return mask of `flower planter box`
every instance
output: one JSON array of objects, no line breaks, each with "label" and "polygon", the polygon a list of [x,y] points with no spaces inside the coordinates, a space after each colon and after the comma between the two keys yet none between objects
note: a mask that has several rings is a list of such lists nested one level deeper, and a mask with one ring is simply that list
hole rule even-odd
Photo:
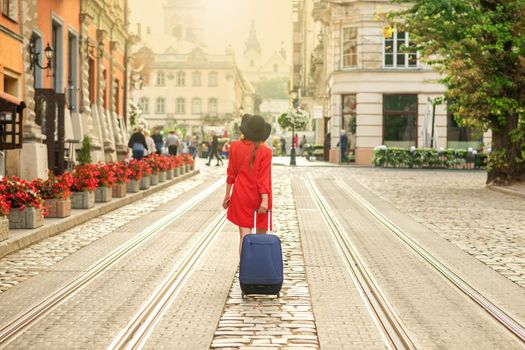
[{"label": "flower planter box", "polygon": [[126,196],[127,194],[127,184],[125,183],[117,183],[113,185],[112,190],[112,197],[117,198],[121,198]]},{"label": "flower planter box", "polygon": [[151,185],[151,177],[149,176],[145,176],[141,178],[140,188],[141,190],[145,190],[149,188]]},{"label": "flower planter box", "polygon": [[194,164],[189,164],[189,169],[190,171],[194,171],[195,169],[195,164],[193,163]]},{"label": "flower planter box", "polygon": [[44,218],[42,209],[32,208],[25,208],[21,210],[17,208],[11,208],[9,216],[9,229],[32,229],[37,228],[43,226],[44,222]]},{"label": "flower planter box", "polygon": [[103,203],[110,202],[112,199],[112,188],[108,187],[98,187],[95,192],[95,202]]},{"label": "flower planter box", "polygon": [[136,193],[140,191],[141,187],[141,179],[139,180],[131,180],[126,186],[126,191],[129,193]]},{"label": "flower planter box", "polygon": [[170,169],[166,172],[166,176],[167,180],[170,180],[174,178],[174,169]]},{"label": "flower planter box", "polygon": [[179,175],[183,175],[185,172],[185,165],[182,165],[178,167],[179,171]]},{"label": "flower planter box", "polygon": [[161,171],[159,174],[159,182],[161,183],[166,181],[167,179],[167,175],[166,171]]},{"label": "flower planter box", "polygon": [[92,192],[82,191],[84,192],[73,192],[71,196],[71,201],[73,210],[74,209],[89,209],[94,207],[95,205],[95,194],[96,193]]},{"label": "flower planter box", "polygon": [[159,174],[152,174],[150,177],[152,187],[153,186],[158,185],[159,181]]},{"label": "flower planter box", "polygon": [[71,216],[71,201],[68,197],[68,199],[46,199],[45,202],[46,207],[48,207],[48,218],[63,218]]},{"label": "flower planter box", "polygon": [[9,236],[9,221],[7,217],[5,216],[1,216],[0,219],[0,241],[6,240]]},{"label": "flower planter box", "polygon": [[190,170],[190,165],[188,164],[186,164],[184,165],[185,173],[188,173]]}]

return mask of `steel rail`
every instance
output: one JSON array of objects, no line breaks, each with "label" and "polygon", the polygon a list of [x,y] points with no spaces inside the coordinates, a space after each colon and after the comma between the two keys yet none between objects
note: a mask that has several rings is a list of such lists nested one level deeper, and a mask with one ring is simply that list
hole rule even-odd
[{"label": "steel rail", "polygon": [[226,217],[225,213],[221,213],[201,236],[188,252],[176,265],[168,275],[140,308],[132,319],[128,324],[117,336],[107,349],[140,349],[144,346],[164,314],[169,308],[178,295],[185,282],[189,278],[200,259],[213,240],[222,230],[226,223]]},{"label": "steel rail", "polygon": [[392,349],[416,349],[416,347],[404,329],[396,314],[383,296],[373,277],[369,274],[366,267],[358,255],[356,250],[345,231],[338,220],[333,213],[330,206],[315,183],[312,179],[304,178],[308,189],[319,209],[345,262],[348,270],[362,298],[365,302],[384,339],[387,346]]},{"label": "steel rail", "polygon": [[461,291],[469,297],[485,310],[512,333],[522,341],[525,342],[525,328],[519,323],[484,296],[468,283],[442,263],[428,251],[413,239],[402,229],[385,216],[375,207],[354,190],[340,178],[335,178],[340,188],[350,195],[364,208],[380,222],[396,235],[419,255],[451,282]]},{"label": "steel rail", "polygon": [[9,322],[3,325],[0,329],[0,347],[2,347],[57,306],[77,292],[88,284],[110,267],[126,256],[146,241],[184,215],[218,189],[224,183],[224,179],[220,179],[212,184],[192,198],[184,203],[170,214],[165,216],[117,248],[94,264],[82,274],[65,285]]}]

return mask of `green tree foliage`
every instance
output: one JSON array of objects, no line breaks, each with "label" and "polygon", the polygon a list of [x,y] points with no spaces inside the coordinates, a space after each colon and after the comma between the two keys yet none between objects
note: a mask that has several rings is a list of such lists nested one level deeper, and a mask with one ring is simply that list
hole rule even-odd
[{"label": "green tree foliage", "polygon": [[287,90],[288,83],[286,79],[273,78],[275,79],[271,79],[261,80],[257,82],[253,83],[255,89],[257,94],[263,99],[288,99]]},{"label": "green tree foliage", "polygon": [[440,70],[444,77],[443,81],[448,88],[446,100],[461,125],[489,129],[493,132],[492,152],[489,161],[487,182],[498,181],[505,183],[518,180],[525,180],[525,0],[392,0],[405,5],[404,9],[388,15],[391,24],[401,30],[408,31],[417,44],[419,51],[427,62]]},{"label": "green tree foliage", "polygon": [[78,152],[77,158],[78,162],[82,165],[91,163],[92,159],[91,155],[92,147],[91,140],[89,136],[85,136],[82,142],[82,145]]}]

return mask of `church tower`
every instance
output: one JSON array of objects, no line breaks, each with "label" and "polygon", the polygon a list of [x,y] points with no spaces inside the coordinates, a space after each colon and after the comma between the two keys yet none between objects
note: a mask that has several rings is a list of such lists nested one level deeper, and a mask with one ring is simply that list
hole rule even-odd
[{"label": "church tower", "polygon": [[202,21],[202,15],[205,11],[203,0],[168,0],[164,7],[164,34],[175,38],[179,41],[184,41],[193,44],[200,44],[204,42],[204,29]]},{"label": "church tower", "polygon": [[260,69],[262,62],[262,51],[261,46],[256,33],[254,21],[252,19],[251,26],[249,36],[245,43],[244,58],[244,70],[247,72],[254,72]]}]

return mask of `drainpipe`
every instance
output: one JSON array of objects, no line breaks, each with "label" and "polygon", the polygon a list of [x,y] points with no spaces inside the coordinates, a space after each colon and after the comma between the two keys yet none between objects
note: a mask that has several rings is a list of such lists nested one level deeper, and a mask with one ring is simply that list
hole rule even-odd
[{"label": "drainpipe", "polygon": [[[123,106],[123,111],[124,123],[127,131],[128,127],[128,116],[127,112],[128,108],[128,79],[129,81],[128,63],[129,59],[128,54],[128,42],[129,38],[126,38],[125,42],[124,53],[124,69],[125,67],[124,76],[124,83]],[[128,28],[128,0],[125,0],[124,17],[124,23],[126,27],[126,34],[129,35]]]}]

